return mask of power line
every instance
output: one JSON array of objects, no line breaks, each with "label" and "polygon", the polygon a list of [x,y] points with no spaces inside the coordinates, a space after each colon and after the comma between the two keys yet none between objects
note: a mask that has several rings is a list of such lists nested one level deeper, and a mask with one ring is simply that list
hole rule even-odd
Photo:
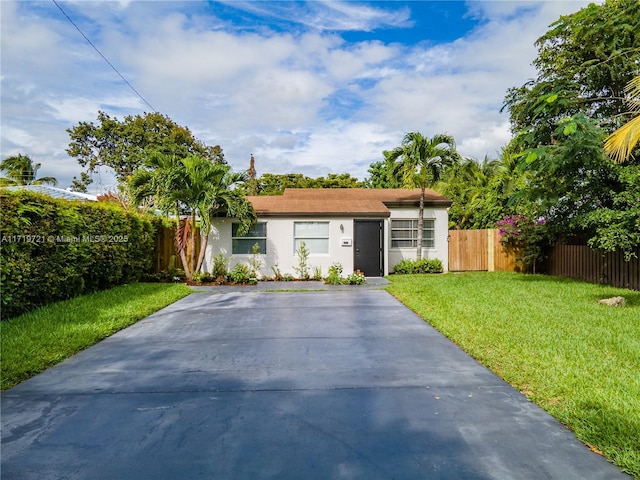
[{"label": "power line", "polygon": [[154,112],[158,111],[143,97],[119,71],[101,52],[96,46],[83,32],[78,26],[61,7],[56,0],[52,0],[53,2],[68,20],[78,31],[100,56],[117,74],[142,101]]}]

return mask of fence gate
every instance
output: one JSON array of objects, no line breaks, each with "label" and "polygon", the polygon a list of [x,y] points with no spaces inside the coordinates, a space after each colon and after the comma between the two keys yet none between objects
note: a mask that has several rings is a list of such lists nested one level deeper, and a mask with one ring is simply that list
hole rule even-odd
[{"label": "fence gate", "polygon": [[449,230],[449,271],[516,271],[515,255],[504,250],[500,242],[499,229],[482,229],[480,230]]}]

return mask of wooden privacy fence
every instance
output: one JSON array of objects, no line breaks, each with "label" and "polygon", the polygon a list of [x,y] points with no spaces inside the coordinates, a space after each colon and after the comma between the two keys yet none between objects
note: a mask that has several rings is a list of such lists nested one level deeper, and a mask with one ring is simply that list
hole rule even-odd
[{"label": "wooden privacy fence", "polygon": [[595,283],[600,283],[616,287],[640,290],[640,248],[636,253],[638,257],[625,262],[624,255],[620,252],[602,254],[584,245],[565,245],[559,244],[552,247],[547,262],[547,274],[567,277]]},{"label": "wooden privacy fence", "polygon": [[[627,289],[640,290],[640,249],[636,251],[637,257],[625,262],[624,255],[620,252],[602,254],[584,245],[571,245],[557,244],[551,248],[546,264],[546,273],[550,275],[561,276],[594,283],[599,283]],[[514,252],[506,252],[500,242],[499,229],[487,229],[483,230],[449,230],[449,271],[519,271]]]},{"label": "wooden privacy fence", "polygon": [[515,255],[511,252],[507,252],[502,246],[498,229],[483,229],[479,230],[449,230],[449,271],[517,271]]},{"label": "wooden privacy fence", "polygon": [[[175,227],[161,227],[158,232],[156,237],[155,254],[156,252],[155,269],[155,273],[166,271],[169,266],[171,257],[175,255],[175,263],[174,267],[179,269],[183,268],[179,253],[175,245],[174,237],[175,235]],[[200,238],[199,229],[195,229],[196,239],[196,259],[198,254],[200,246]],[[187,250],[187,257],[190,261],[191,255],[191,247],[189,243]]]}]

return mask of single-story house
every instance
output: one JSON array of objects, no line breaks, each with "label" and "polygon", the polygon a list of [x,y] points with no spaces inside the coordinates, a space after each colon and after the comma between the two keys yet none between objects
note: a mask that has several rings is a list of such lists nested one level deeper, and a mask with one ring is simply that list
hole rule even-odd
[{"label": "single-story house", "polygon": [[[404,259],[416,259],[417,231],[420,189],[286,189],[283,195],[248,197],[258,214],[258,221],[245,236],[237,235],[238,222],[231,218],[215,218],[212,224],[203,270],[210,271],[215,255],[222,254],[230,258],[230,268],[239,263],[247,263],[251,257],[253,246],[258,243],[262,264],[260,273],[264,276],[272,276],[274,266],[283,274],[294,274],[300,260],[296,253],[303,241],[310,252],[308,260],[311,275],[314,268],[320,268],[323,276],[327,275],[329,267],[335,263],[341,263],[345,276],[359,269],[369,277],[383,276],[393,271],[393,266]],[[448,210],[452,201],[429,188],[424,195],[423,258],[440,259],[446,271],[448,264]]]}]

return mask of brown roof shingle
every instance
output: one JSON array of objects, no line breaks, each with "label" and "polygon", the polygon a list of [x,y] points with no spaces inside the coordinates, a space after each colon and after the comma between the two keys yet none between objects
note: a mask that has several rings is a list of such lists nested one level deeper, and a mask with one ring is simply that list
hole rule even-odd
[{"label": "brown roof shingle", "polygon": [[[296,189],[287,188],[283,195],[271,196],[248,196],[259,216],[336,216],[340,215],[375,216],[390,216],[388,207],[401,206],[419,206],[420,189]],[[432,190],[428,189],[425,193],[425,206],[449,207],[452,201]]]}]

